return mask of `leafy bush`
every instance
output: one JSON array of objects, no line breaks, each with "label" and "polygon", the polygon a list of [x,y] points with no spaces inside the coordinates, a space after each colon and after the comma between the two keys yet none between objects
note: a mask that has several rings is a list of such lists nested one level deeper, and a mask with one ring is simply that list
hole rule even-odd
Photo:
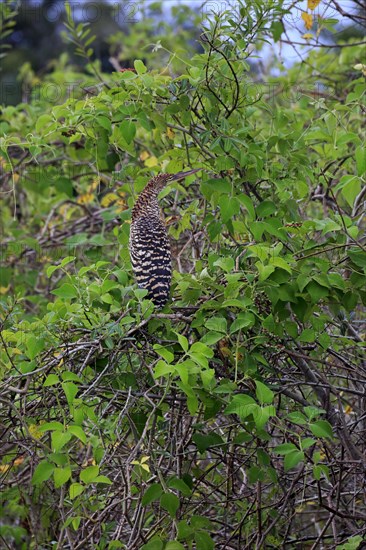
[{"label": "leafy bush", "polygon": [[[0,535],[10,548],[135,548],[154,549],[267,548],[324,543],[356,548],[365,534],[365,358],[364,353],[365,239],[364,75],[355,66],[366,48],[346,42],[337,49],[313,49],[306,58],[278,76],[262,75],[250,59],[269,41],[280,41],[286,12],[282,4],[237,2],[237,8],[203,20],[199,54],[187,49],[171,73],[168,66],[150,70],[141,59],[134,60],[133,70],[104,74],[91,56],[88,29],[68,18],[68,34],[88,63],[82,74],[65,57],[36,85],[31,102],[2,108],[1,160],[3,188],[1,306],[1,395],[3,506]],[[153,172],[176,172],[187,167],[200,168],[199,176],[171,185],[161,194],[175,260],[171,303],[159,312],[133,281],[128,250],[130,208]]]}]

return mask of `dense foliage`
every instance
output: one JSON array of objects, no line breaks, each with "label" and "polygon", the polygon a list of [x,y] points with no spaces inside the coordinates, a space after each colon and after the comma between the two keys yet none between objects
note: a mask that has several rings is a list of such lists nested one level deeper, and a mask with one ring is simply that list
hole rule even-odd
[{"label": "dense foliage", "polygon": [[[2,108],[0,145],[2,216],[0,371],[2,500],[0,538],[6,548],[187,549],[322,548],[357,549],[366,535],[366,449],[365,272],[366,268],[365,213],[365,45],[352,38],[331,48],[314,47],[287,71],[270,55],[268,43],[286,42],[286,11],[281,2],[238,2],[230,9],[202,20],[199,50],[186,28],[181,35],[182,13],[177,10],[175,31],[165,26],[169,46],[147,35],[146,22],[135,23],[127,43],[139,46],[132,68],[106,75],[92,58],[93,37],[87,24],[76,24],[68,8],[67,38],[86,65],[83,72],[62,53],[50,72],[36,77],[26,65],[19,73],[34,89],[27,102]],[[169,229],[175,265],[170,304],[158,311],[133,281],[128,250],[131,205],[152,174],[200,167],[198,175],[168,186],[160,196]],[[337,22],[317,16],[318,32],[296,40],[315,44],[324,28],[329,34]],[[297,25],[315,26],[316,13],[309,8]]]}]

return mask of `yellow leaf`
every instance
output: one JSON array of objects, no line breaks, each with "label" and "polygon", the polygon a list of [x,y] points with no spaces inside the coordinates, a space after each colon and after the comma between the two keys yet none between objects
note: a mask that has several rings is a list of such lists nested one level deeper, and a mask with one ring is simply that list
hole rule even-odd
[{"label": "yellow leaf", "polygon": [[94,458],[89,458],[91,459],[88,459],[82,463],[82,468],[85,468],[89,466],[95,466],[96,464],[96,462]]},{"label": "yellow leaf", "polygon": [[356,71],[357,70],[361,71],[364,76],[366,76],[366,65],[364,64],[357,64],[353,67]]},{"label": "yellow leaf", "polygon": [[2,295],[7,293],[10,288],[10,285],[9,285],[6,287],[0,286],[0,294]]},{"label": "yellow leaf", "polygon": [[89,187],[88,191],[90,192],[96,190],[100,185],[100,179],[101,178],[98,177],[94,178],[90,186]]},{"label": "yellow leaf", "polygon": [[306,33],[302,35],[302,38],[308,40],[312,39],[313,37],[314,36],[310,33]]},{"label": "yellow leaf", "polygon": [[61,205],[60,210],[59,208],[60,215],[65,216],[66,216],[67,213],[69,209],[70,208],[68,204],[63,204],[65,205]]},{"label": "yellow leaf", "polygon": [[308,9],[313,10],[320,4],[320,0],[308,0],[307,4],[308,8]]},{"label": "yellow leaf", "polygon": [[0,471],[1,473],[5,473],[10,469],[10,465],[8,464],[4,464],[6,465],[0,465]]},{"label": "yellow leaf", "polygon": [[304,12],[303,14],[302,12],[302,16],[301,16],[305,24],[305,28],[308,30],[310,30],[312,28],[313,20],[312,15]]},{"label": "yellow leaf", "polygon": [[150,473],[150,469],[148,465],[146,464],[141,464],[141,466],[140,464],[141,468],[149,473]]},{"label": "yellow leaf", "polygon": [[93,201],[94,197],[94,194],[90,193],[86,193],[81,195],[80,195],[77,200],[78,204],[89,204]]},{"label": "yellow leaf", "polygon": [[21,465],[24,461],[24,457],[20,457],[16,459],[15,459],[13,463],[14,467],[15,466]]},{"label": "yellow leaf", "polygon": [[118,207],[116,208],[116,212],[118,213],[122,212],[127,209],[126,204],[122,201],[118,201]]},{"label": "yellow leaf", "polygon": [[147,160],[150,156],[150,154],[146,151],[142,151],[144,152],[141,152],[140,156],[140,160],[143,161]]},{"label": "yellow leaf", "polygon": [[168,138],[173,139],[175,135],[175,133],[172,129],[168,127],[166,133],[166,134]]},{"label": "yellow leaf", "polygon": [[64,358],[63,358],[61,353],[57,352],[53,354],[56,359],[60,356],[61,356],[61,358],[59,362],[56,366],[56,368],[60,368],[63,364],[64,362]]},{"label": "yellow leaf", "polygon": [[101,200],[101,206],[106,207],[110,206],[111,204],[116,202],[118,200],[118,196],[114,193],[107,193]]},{"label": "yellow leaf", "polygon": [[158,159],[154,156],[152,156],[145,161],[145,165],[148,167],[153,167],[158,165]]},{"label": "yellow leaf", "polygon": [[351,406],[347,405],[344,410],[345,415],[346,414],[349,414],[353,412],[353,410]]}]

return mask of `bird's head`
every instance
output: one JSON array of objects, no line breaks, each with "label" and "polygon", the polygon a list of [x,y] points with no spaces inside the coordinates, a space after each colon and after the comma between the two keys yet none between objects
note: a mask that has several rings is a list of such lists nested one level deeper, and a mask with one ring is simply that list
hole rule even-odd
[{"label": "bird's head", "polygon": [[157,199],[158,195],[162,189],[166,186],[168,182],[180,180],[199,171],[199,168],[184,172],[180,172],[176,174],[160,174],[152,178],[140,194],[132,210],[132,222],[148,212],[153,213],[159,212],[159,209]]},{"label": "bird's head", "polygon": [[178,181],[182,179],[199,171],[199,169],[195,169],[184,172],[180,172],[176,174],[170,174],[168,173],[156,175],[149,183],[159,192],[171,181]]}]

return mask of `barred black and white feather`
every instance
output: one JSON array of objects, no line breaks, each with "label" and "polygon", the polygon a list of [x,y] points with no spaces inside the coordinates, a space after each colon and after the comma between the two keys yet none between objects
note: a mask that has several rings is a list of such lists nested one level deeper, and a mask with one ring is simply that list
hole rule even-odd
[{"label": "barred black and white feather", "polygon": [[169,298],[172,271],[170,246],[165,223],[162,217],[157,197],[159,193],[169,181],[179,180],[199,170],[191,170],[191,171],[174,175],[170,174],[161,174],[151,179],[139,196],[133,208],[129,244],[132,267],[139,287],[148,290],[148,296],[159,309],[166,304]]}]

